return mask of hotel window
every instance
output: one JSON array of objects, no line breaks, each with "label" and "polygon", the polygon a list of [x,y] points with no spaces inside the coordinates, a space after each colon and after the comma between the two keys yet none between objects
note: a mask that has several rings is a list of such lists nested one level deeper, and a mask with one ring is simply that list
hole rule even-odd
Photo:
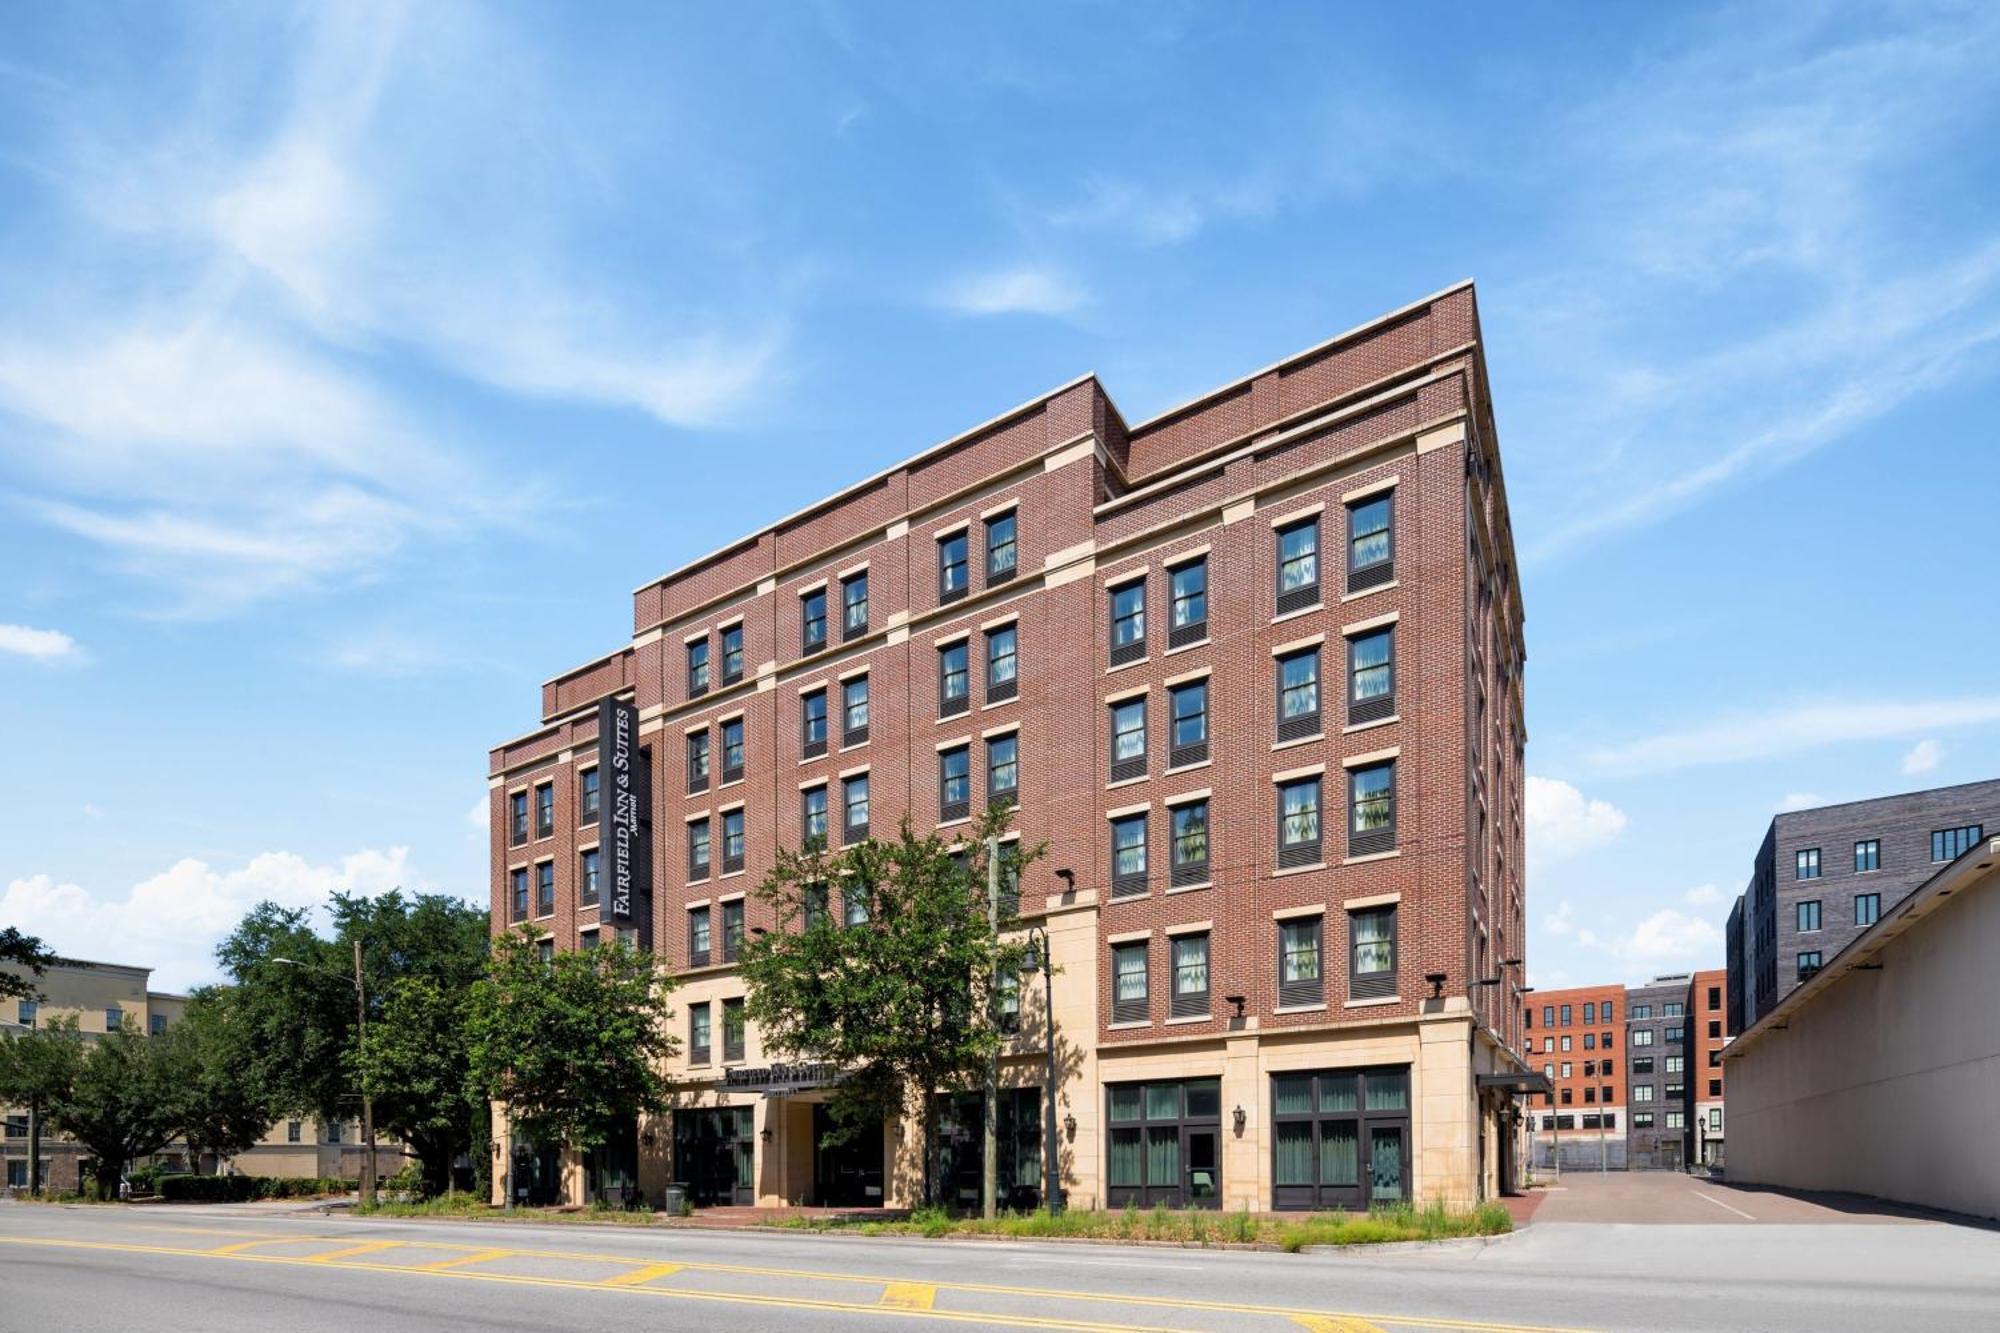
[{"label": "hotel window", "polygon": [[987,743],[987,766],[988,772],[987,795],[989,804],[1014,803],[1018,798],[1019,769],[1018,764],[1018,735],[1011,734],[992,738]]},{"label": "hotel window", "polygon": [[687,696],[692,698],[704,695],[710,687],[709,668],[709,644],[706,638],[690,642],[686,645],[687,667]]},{"label": "hotel window", "polygon": [[939,822],[946,822],[968,818],[971,810],[970,747],[960,745],[939,752]]},{"label": "hotel window", "polygon": [[525,868],[517,868],[510,871],[510,921],[517,923],[527,919],[529,903],[528,872]]},{"label": "hotel window", "polygon": [[1279,868],[1289,868],[1319,863],[1322,859],[1320,818],[1321,782],[1318,776],[1279,784],[1278,792],[1277,864]]},{"label": "hotel window", "polygon": [[1348,591],[1353,592],[1380,585],[1392,580],[1393,573],[1392,494],[1386,494],[1348,506],[1349,534]]},{"label": "hotel window", "polygon": [[870,782],[868,774],[864,773],[843,779],[844,839],[845,843],[856,843],[868,837],[870,824]]},{"label": "hotel window", "polygon": [[802,908],[803,926],[807,930],[830,924],[831,918],[829,886],[823,882],[803,884],[802,889]]},{"label": "hotel window", "polygon": [[595,767],[579,772],[579,823],[583,825],[596,824],[600,818],[600,794],[599,773]]},{"label": "hotel window", "polygon": [[870,693],[869,678],[863,674],[842,683],[842,743],[844,748],[860,745],[870,738]]},{"label": "hotel window", "polygon": [[869,589],[868,574],[864,571],[841,580],[842,606],[842,642],[858,638],[867,632],[869,621]]},{"label": "hotel window", "polygon": [[1278,930],[1278,1003],[1280,1007],[1295,1007],[1321,1004],[1323,997],[1322,940],[1323,918],[1314,916],[1281,921]]},{"label": "hotel window", "polygon": [[985,524],[986,575],[988,585],[1004,582],[1014,577],[1018,568],[1017,517],[1014,510],[987,520]]},{"label": "hotel window", "polygon": [[712,942],[711,935],[711,910],[707,905],[689,909],[688,917],[689,927],[689,966],[694,967],[706,966],[710,962]]},{"label": "hotel window", "polygon": [[1807,880],[1819,878],[1821,873],[1820,849],[1815,848],[1798,850],[1795,855],[1795,880]]},{"label": "hotel window", "polygon": [[1142,695],[1110,704],[1110,780],[1116,782],[1145,777],[1147,769],[1146,698]]},{"label": "hotel window", "polygon": [[742,679],[744,672],[743,626],[740,622],[724,628],[720,631],[721,645],[721,683],[726,686]]},{"label": "hotel window", "polygon": [[1596,1008],[1594,1002],[1587,1002],[1583,1005],[1582,1022],[1587,1025],[1596,1023]]},{"label": "hotel window", "polygon": [[1565,1004],[1560,1007],[1560,1021],[1562,1026],[1567,1026],[1571,1025],[1573,1012],[1572,1005]]},{"label": "hotel window", "polygon": [[17,1004],[17,1019],[19,1024],[24,1027],[33,1027],[37,1024],[39,1005],[38,1001],[31,999],[20,999]]},{"label": "hotel window", "polygon": [[721,779],[725,784],[742,780],[745,770],[745,733],[743,719],[735,718],[720,724],[722,755]]},{"label": "hotel window", "polygon": [[554,803],[553,784],[545,783],[535,787],[536,831],[536,838],[544,838],[554,835]]},{"label": "hotel window", "polygon": [[723,853],[722,868],[725,873],[740,871],[744,868],[746,848],[745,823],[745,811],[740,808],[726,813],[722,816],[723,834]]},{"label": "hotel window", "polygon": [[805,844],[822,848],[826,846],[828,827],[828,790],[824,784],[802,791],[801,836]]},{"label": "hotel window", "polygon": [[1821,902],[1817,900],[1806,900],[1796,903],[1796,929],[1801,932],[1818,931],[1821,927]]},{"label": "hotel window", "polygon": [[967,534],[962,530],[937,540],[938,555],[939,599],[942,604],[963,598],[969,591],[968,549]]},{"label": "hotel window", "polygon": [[1855,925],[1860,926],[1869,926],[1879,921],[1881,898],[1879,893],[1857,894],[1854,901],[1855,913]]},{"label": "hotel window", "polygon": [[1146,656],[1145,598],[1146,580],[1139,577],[1110,590],[1110,665],[1115,666],[1140,660]]},{"label": "hotel window", "polygon": [[827,642],[827,595],[825,587],[821,587],[801,595],[801,655],[812,653],[823,649]]},{"label": "hotel window", "polygon": [[825,688],[811,690],[801,696],[802,720],[802,757],[808,759],[823,756],[827,751],[828,740],[827,697]]},{"label": "hotel window", "polygon": [[1208,801],[1198,800],[1171,807],[1172,860],[1170,879],[1171,887],[1186,887],[1208,881],[1210,861]]},{"label": "hotel window", "polygon": [[1350,937],[1350,999],[1377,998],[1396,994],[1396,960],[1397,930],[1396,907],[1390,906],[1359,910],[1349,913]]},{"label": "hotel window", "polygon": [[938,648],[939,692],[939,717],[954,716],[969,711],[969,681],[968,644],[965,638]]},{"label": "hotel window", "polygon": [[1170,612],[1168,647],[1175,648],[1198,642],[1207,636],[1207,560],[1203,557],[1174,567],[1169,574]]},{"label": "hotel window", "polygon": [[1276,612],[1281,615],[1314,606],[1320,602],[1320,587],[1318,566],[1319,521],[1315,516],[1277,530],[1276,595]]},{"label": "hotel window", "polygon": [[1171,717],[1169,767],[1181,767],[1206,761],[1209,757],[1208,732],[1208,682],[1204,679],[1171,687],[1169,691],[1170,713]]},{"label": "hotel window", "polygon": [[597,906],[600,900],[600,849],[592,848],[579,853],[579,907]]},{"label": "hotel window", "polygon": [[1149,1004],[1146,943],[1141,941],[1113,946],[1113,984],[1112,1023],[1136,1023],[1148,1021]]},{"label": "hotel window", "polygon": [[845,925],[850,927],[865,924],[871,917],[866,885],[852,884],[843,890],[843,920]]},{"label": "hotel window", "polygon": [[537,864],[535,868],[536,878],[536,913],[537,917],[553,915],[555,909],[554,864],[546,861]]},{"label": "hotel window", "polygon": [[528,795],[526,791],[520,791],[509,794],[509,835],[510,845],[522,845],[528,840]]},{"label": "hotel window", "polygon": [[703,792],[709,787],[710,767],[710,735],[706,728],[699,731],[688,733],[686,737],[687,761],[687,790],[691,793]]},{"label": "hotel window", "polygon": [[1796,972],[1797,980],[1803,982],[1815,974],[1822,966],[1821,951],[1806,951],[1796,954]]},{"label": "hotel window", "polygon": [[993,703],[1015,698],[1018,692],[1018,632],[1016,626],[1008,625],[988,631],[985,637],[986,653],[986,702]]},{"label": "hotel window", "polygon": [[745,1002],[740,997],[722,1000],[722,1013],[723,1033],[722,1042],[724,1062],[740,1062],[746,1058],[746,1039]]},{"label": "hotel window", "polygon": [[1393,628],[1384,629],[1356,636],[1348,640],[1350,676],[1349,724],[1359,724],[1383,720],[1394,714]]},{"label": "hotel window", "polygon": [[688,826],[689,839],[688,848],[688,878],[692,881],[706,879],[710,872],[711,850],[711,834],[710,821],[704,818],[691,822]]},{"label": "hotel window", "polygon": [[1394,784],[1396,762],[1392,760],[1351,770],[1349,776],[1351,817],[1348,850],[1350,856],[1369,855],[1393,850],[1396,840],[1395,799]]},{"label": "hotel window", "polygon": [[1147,889],[1147,815],[1142,812],[1111,820],[1112,897],[1116,898],[1144,894]]},{"label": "hotel window", "polygon": [[302,1141],[302,1121],[292,1120],[287,1123],[286,1140],[290,1143],[298,1143]]},{"label": "hotel window", "polygon": [[326,1143],[331,1144],[341,1144],[343,1127],[340,1121],[332,1121],[325,1126],[326,1136]]},{"label": "hotel window", "polygon": [[1209,936],[1206,932],[1169,937],[1169,945],[1172,971],[1170,1001],[1170,1017],[1206,1016],[1209,1011]]},{"label": "hotel window", "polygon": [[721,904],[721,957],[723,962],[733,962],[739,957],[745,934],[745,902],[740,898]]},{"label": "hotel window", "polygon": [[598,928],[590,927],[579,931],[578,942],[579,949],[586,952],[593,951],[599,947],[600,939],[600,932]]},{"label": "hotel window", "polygon": [[1931,859],[1934,863],[1954,860],[1980,841],[1983,835],[1983,826],[1975,824],[1951,829],[1934,831],[1931,835]]},{"label": "hotel window", "polygon": [[1216,1207],[1219,1194],[1222,1105],[1218,1078],[1108,1086],[1107,1109],[1110,1125],[1106,1179],[1106,1202],[1113,1208],[1132,1206]]},{"label": "hotel window", "polygon": [[537,950],[538,960],[545,969],[552,965],[554,957],[554,942],[552,938],[544,937],[537,942]]},{"label": "hotel window", "polygon": [[1281,656],[1276,663],[1277,713],[1276,739],[1280,742],[1296,740],[1317,734],[1321,731],[1319,692],[1320,655],[1316,647]]},{"label": "hotel window", "polygon": [[712,1024],[710,1003],[705,1001],[689,1004],[689,1064],[706,1065],[712,1060]]},{"label": "hotel window", "polygon": [[1854,842],[1854,870],[1858,873],[1880,870],[1880,843],[1879,838]]}]

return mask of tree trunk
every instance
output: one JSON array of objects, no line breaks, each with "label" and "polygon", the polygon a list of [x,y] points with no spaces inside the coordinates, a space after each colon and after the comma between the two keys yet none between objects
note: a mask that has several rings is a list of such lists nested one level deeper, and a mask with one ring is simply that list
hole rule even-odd
[{"label": "tree trunk", "polygon": [[923,1203],[927,1206],[937,1206],[937,1172],[938,1140],[934,1089],[926,1081],[922,1090],[923,1181],[922,1186]]},{"label": "tree trunk", "polygon": [[38,1097],[30,1101],[29,1175],[30,1195],[37,1198],[42,1194],[46,1184],[42,1175],[41,1145],[42,1123]]}]

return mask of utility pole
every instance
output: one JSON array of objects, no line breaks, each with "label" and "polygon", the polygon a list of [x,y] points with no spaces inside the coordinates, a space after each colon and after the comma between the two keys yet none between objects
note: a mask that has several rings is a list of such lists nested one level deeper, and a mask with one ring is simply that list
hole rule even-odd
[{"label": "utility pole", "polygon": [[1046,926],[1038,926],[1042,947],[1042,968],[1045,990],[1045,1052],[1046,1108],[1043,1155],[1044,1163],[1044,1208],[1053,1216],[1061,1212],[1057,1130],[1057,1095],[1053,1013],[1052,949]]},{"label": "utility pole", "polygon": [[[999,1045],[996,1041],[989,1063],[984,1093],[983,1134],[982,1215],[989,1220],[997,1216],[997,1137]],[[986,840],[987,891],[989,924],[997,944],[1000,914],[1000,864],[997,838],[990,836]],[[988,1020],[997,1026],[999,978],[995,975],[989,988]]]},{"label": "utility pole", "polygon": [[[377,1173],[376,1140],[368,1078],[364,1061],[361,1077],[362,1123],[365,1148],[363,1178],[361,1184],[361,1202],[371,1208],[377,1201],[376,1185]],[[366,1028],[366,999],[362,943],[358,934],[353,942],[354,977],[357,999],[358,1044],[365,1046]]]}]

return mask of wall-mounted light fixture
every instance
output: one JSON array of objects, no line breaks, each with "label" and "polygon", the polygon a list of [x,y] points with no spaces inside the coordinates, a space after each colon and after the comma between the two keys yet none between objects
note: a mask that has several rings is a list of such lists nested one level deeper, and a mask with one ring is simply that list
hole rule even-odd
[{"label": "wall-mounted light fixture", "polygon": [[1066,1113],[1063,1123],[1066,1137],[1073,1142],[1077,1130],[1077,1122],[1073,1113]]},{"label": "wall-mounted light fixture", "polygon": [[1431,998],[1440,998],[1443,986],[1447,978],[1447,974],[1443,972],[1425,973],[1424,980],[1432,987]]},{"label": "wall-mounted light fixture", "polygon": [[1247,1114],[1244,1108],[1239,1104],[1233,1109],[1233,1123],[1235,1132],[1239,1137],[1244,1133],[1247,1122]]}]

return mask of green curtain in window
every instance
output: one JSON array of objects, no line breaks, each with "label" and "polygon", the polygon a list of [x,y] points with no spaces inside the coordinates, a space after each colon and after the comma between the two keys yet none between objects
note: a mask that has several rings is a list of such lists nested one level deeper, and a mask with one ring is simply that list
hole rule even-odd
[{"label": "green curtain in window", "polygon": [[1320,1184],[1331,1186],[1355,1186],[1359,1178],[1358,1137],[1355,1125],[1351,1122],[1322,1122],[1320,1126]]},{"label": "green curtain in window", "polygon": [[1115,1121],[1138,1121],[1142,1115],[1141,1089],[1135,1085],[1112,1087],[1110,1094],[1110,1120]]},{"label": "green curtain in window", "polygon": [[1132,1129],[1112,1130],[1110,1141],[1109,1182],[1112,1186],[1137,1187],[1143,1184],[1140,1130]]},{"label": "green curtain in window", "polygon": [[1153,1127],[1148,1130],[1146,1149],[1147,1184],[1156,1187],[1178,1186],[1180,1179],[1180,1139],[1178,1127]]},{"label": "green curtain in window", "polygon": [[1274,1182],[1280,1186],[1309,1186],[1314,1184],[1313,1165],[1312,1123],[1304,1121],[1278,1124],[1275,1147]]},{"label": "green curtain in window", "polygon": [[1370,1112],[1408,1110],[1408,1075],[1401,1073],[1391,1074],[1369,1074],[1365,1080],[1366,1107]]},{"label": "green curtain in window", "polygon": [[1354,1075],[1324,1075],[1320,1077],[1319,1100],[1319,1110],[1329,1112],[1355,1112],[1359,1106],[1357,1086]]},{"label": "green curtain in window", "polygon": [[1176,1083],[1158,1083],[1145,1086],[1146,1118],[1151,1121],[1177,1119],[1180,1113],[1180,1086]]},{"label": "green curtain in window", "polygon": [[1312,1081],[1310,1076],[1277,1077],[1274,1081],[1273,1097],[1275,1111],[1279,1114],[1298,1114],[1312,1111],[1311,1094]]}]

